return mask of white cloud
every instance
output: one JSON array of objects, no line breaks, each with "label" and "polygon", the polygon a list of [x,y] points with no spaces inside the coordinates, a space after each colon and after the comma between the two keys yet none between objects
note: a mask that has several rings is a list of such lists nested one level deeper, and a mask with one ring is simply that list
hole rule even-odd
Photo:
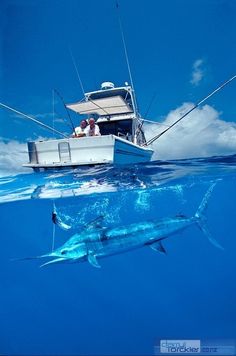
[{"label": "white cloud", "polygon": [[21,143],[15,140],[4,139],[0,138],[0,177],[5,176],[11,175],[15,175],[21,173],[29,173],[31,170],[21,166],[23,165],[21,164],[29,162],[28,161],[27,145],[25,143]]},{"label": "white cloud", "polygon": [[204,70],[203,67],[204,61],[201,59],[197,59],[193,64],[192,70],[193,68],[191,79],[190,81],[192,85],[197,86],[203,78],[204,74]]},{"label": "white cloud", "polygon": [[[153,159],[176,159],[183,158],[204,157],[218,155],[236,154],[236,123],[223,121],[220,117],[220,113],[212,107],[208,105],[204,105],[203,107],[196,109],[174,127],[152,144],[155,151]],[[182,115],[193,107],[194,103],[184,103],[183,105],[169,113],[163,123],[164,124],[169,126]],[[165,129],[165,127],[153,124],[145,124],[145,129],[147,140]]]}]

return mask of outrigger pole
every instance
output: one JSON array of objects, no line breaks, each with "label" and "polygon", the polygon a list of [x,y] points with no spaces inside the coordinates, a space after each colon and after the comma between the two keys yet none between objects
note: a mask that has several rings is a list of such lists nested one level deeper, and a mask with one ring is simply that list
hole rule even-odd
[{"label": "outrigger pole", "polygon": [[129,75],[130,81],[132,88],[134,101],[135,111],[136,117],[137,115],[138,107],[137,102],[136,95],[133,82],[131,70],[129,60],[126,43],[124,34],[123,27],[122,23],[119,9],[119,5],[118,0],[116,0],[116,6],[118,18],[121,35],[123,45],[126,61],[127,66]]},{"label": "outrigger pole", "polygon": [[11,107],[0,102],[0,106],[18,114],[28,119],[45,128],[64,137],[64,138],[68,138],[69,137],[59,131],[41,122],[34,118],[19,111]]},{"label": "outrigger pole", "polygon": [[69,46],[69,49],[72,60],[77,76],[78,80],[79,80],[80,86],[84,96],[85,98],[85,92],[84,88],[79,72],[76,64],[75,59],[72,52],[71,48]]},{"label": "outrigger pole", "polygon": [[167,128],[163,131],[146,142],[145,146],[147,146],[151,144],[158,139],[169,130],[184,118],[188,115],[194,110],[201,104],[204,102],[219,91],[228,84],[236,78],[236,75],[235,75],[226,81],[212,92],[209,94],[195,105],[187,112],[172,124]]}]

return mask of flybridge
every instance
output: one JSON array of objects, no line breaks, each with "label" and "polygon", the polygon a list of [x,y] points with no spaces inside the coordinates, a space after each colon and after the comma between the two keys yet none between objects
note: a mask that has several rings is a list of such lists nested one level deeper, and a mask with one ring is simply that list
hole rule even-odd
[{"label": "flybridge", "polygon": [[114,84],[110,82],[104,82],[101,86],[101,90],[88,93],[85,93],[85,100],[72,104],[68,104],[66,107],[80,114],[95,114],[101,116],[110,116],[114,115],[134,113],[135,109],[135,106],[132,94],[132,89],[130,86],[122,87],[115,88]]}]

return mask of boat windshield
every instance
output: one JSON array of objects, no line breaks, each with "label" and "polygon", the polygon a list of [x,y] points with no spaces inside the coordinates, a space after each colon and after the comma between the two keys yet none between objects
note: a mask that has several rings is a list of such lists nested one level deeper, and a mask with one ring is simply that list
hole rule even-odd
[{"label": "boat windshield", "polygon": [[129,139],[132,139],[132,119],[129,119],[127,120],[108,121],[102,122],[97,122],[98,126],[99,126],[101,135],[108,135],[110,134],[115,135],[121,137],[125,137]]}]

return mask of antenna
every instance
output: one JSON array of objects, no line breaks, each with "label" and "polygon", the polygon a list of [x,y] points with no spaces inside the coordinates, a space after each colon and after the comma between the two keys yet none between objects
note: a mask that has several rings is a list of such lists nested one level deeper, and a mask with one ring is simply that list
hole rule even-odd
[{"label": "antenna", "polygon": [[85,92],[83,84],[80,76],[79,73],[74,57],[72,51],[70,47],[69,48],[70,53],[72,60],[73,64],[78,78],[80,85],[82,91],[84,96],[85,96]]},{"label": "antenna", "polygon": [[130,81],[134,95],[135,112],[137,109],[137,102],[135,94],[134,86],[131,72],[129,60],[127,50],[124,34],[121,18],[120,14],[118,1],[116,1],[116,5],[118,17],[119,24],[122,40],[123,45],[124,49],[127,66],[129,74]]}]

